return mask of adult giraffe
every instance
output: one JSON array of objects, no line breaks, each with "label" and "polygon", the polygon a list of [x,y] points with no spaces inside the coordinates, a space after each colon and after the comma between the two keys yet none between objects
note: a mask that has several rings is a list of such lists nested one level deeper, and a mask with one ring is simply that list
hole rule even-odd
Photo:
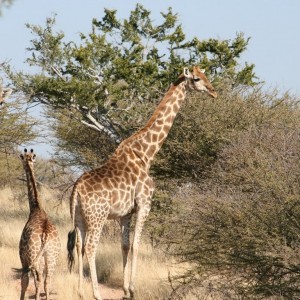
[{"label": "adult giraffe", "polygon": [[33,164],[36,156],[32,150],[28,153],[26,149],[25,149],[23,154],[20,155],[26,175],[27,179],[28,196],[30,213],[28,220],[22,232],[22,233],[19,245],[19,254],[22,265],[21,288],[21,300],[25,299],[25,295],[29,282],[29,272],[33,273],[36,290],[35,300],[39,300],[42,287],[43,274],[45,275],[44,288],[46,295],[46,299],[49,300],[51,279],[55,268],[57,258],[61,248],[59,235],[55,227],[49,219],[46,213],[42,207],[41,201],[38,193],[34,175]]},{"label": "adult giraffe", "polygon": [[[198,67],[194,67],[192,74],[186,67],[183,73],[170,88],[154,112],[152,116],[144,127],[121,143],[107,162],[99,168],[84,173],[75,183],[70,200],[70,210],[74,228],[68,235],[68,256],[70,272],[74,263],[74,256],[73,251],[76,243],[79,265],[79,294],[83,297],[83,270],[82,255],[86,254],[90,269],[94,298],[98,300],[102,299],[99,293],[95,262],[96,252],[102,229],[106,219],[120,219],[121,226],[124,281],[123,287],[125,295],[123,299],[130,299],[134,297],[134,284],[136,272],[137,258],[142,228],[150,210],[154,186],[153,180],[149,175],[150,165],[155,155],[161,147],[185,98],[187,89],[205,92],[215,98],[217,94],[203,72]],[[130,258],[129,251],[131,247],[129,237],[130,224],[133,213],[137,214],[132,247],[131,269],[129,265]]]}]

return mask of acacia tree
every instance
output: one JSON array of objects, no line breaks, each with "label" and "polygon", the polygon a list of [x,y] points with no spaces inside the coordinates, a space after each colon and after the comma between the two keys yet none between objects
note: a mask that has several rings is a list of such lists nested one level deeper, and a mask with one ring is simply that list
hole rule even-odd
[{"label": "acacia tree", "polygon": [[[217,82],[226,76],[232,86],[242,84],[251,85],[255,84],[254,64],[241,67],[238,63],[239,56],[246,50],[249,39],[245,39],[243,34],[238,34],[234,40],[221,40],[211,39],[202,42],[196,37],[191,40],[187,40],[177,16],[170,7],[166,13],[161,13],[162,21],[157,25],[151,21],[151,12],[138,3],[127,19],[118,20],[116,10],[105,9],[104,16],[101,20],[93,19],[91,33],[80,33],[80,42],[65,41],[64,32],[54,32],[55,16],[47,19],[45,27],[27,24],[34,37],[28,50],[31,54],[27,61],[30,66],[37,68],[41,71],[32,75],[14,71],[6,63],[5,70],[17,90],[27,95],[30,102],[38,102],[48,106],[52,117],[56,120],[54,130],[61,149],[69,151],[73,154],[80,153],[85,162],[98,162],[105,157],[107,153],[99,153],[99,145],[82,141],[84,145],[90,144],[92,148],[82,154],[77,142],[78,135],[63,135],[66,118],[75,120],[89,140],[89,129],[96,131],[107,144],[115,145],[143,124],[168,86],[178,75],[184,66],[200,65]],[[85,153],[95,152],[97,156],[86,159]]]}]

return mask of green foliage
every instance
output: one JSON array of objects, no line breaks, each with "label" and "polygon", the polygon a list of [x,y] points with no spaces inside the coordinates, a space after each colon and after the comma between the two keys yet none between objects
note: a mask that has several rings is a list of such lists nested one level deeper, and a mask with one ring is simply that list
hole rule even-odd
[{"label": "green foliage", "polygon": [[[170,226],[163,226],[164,234],[162,239],[168,243],[172,253],[184,262],[189,262],[190,269],[181,278],[189,285],[196,287],[206,279],[210,281],[214,289],[221,291],[233,290],[245,299],[298,299],[300,295],[299,235],[300,201],[300,190],[299,186],[300,174],[299,153],[300,145],[299,99],[286,95],[280,96],[275,92],[262,92],[258,87],[252,91],[242,90],[224,94],[219,103],[207,102],[207,111],[202,102],[201,109],[205,112],[202,116],[201,129],[206,141],[210,143],[213,150],[214,162],[208,167],[197,184],[180,184],[174,197],[174,188],[171,188],[173,213],[161,215],[161,219]],[[159,233],[160,226],[158,221],[156,229]]]},{"label": "green foliage", "polygon": [[[79,33],[80,42],[66,41],[64,33],[55,31],[55,16],[47,18],[45,26],[26,24],[34,36],[28,49],[30,56],[26,62],[37,71],[33,74],[25,74],[21,72],[15,72],[6,64],[4,69],[17,90],[29,96],[30,100],[48,105],[49,109],[66,109],[65,114],[75,118],[85,126],[97,131],[112,145],[119,142],[144,124],[159,100],[168,87],[182,71],[185,66],[199,65],[207,70],[207,73],[214,76],[215,85],[220,82],[222,78],[226,78],[231,86],[248,85],[255,85],[254,65],[239,66],[238,61],[242,54],[246,49],[249,39],[245,39],[243,34],[238,34],[234,40],[222,40],[210,39],[206,41],[201,41],[196,37],[191,40],[187,40],[177,15],[170,7],[165,13],[161,13],[161,23],[153,24],[151,12],[138,3],[127,19],[122,20],[118,19],[116,10],[105,9],[102,20],[93,19],[90,33]],[[71,143],[76,148],[78,142],[69,135],[61,135],[56,131],[55,136],[60,140],[67,138],[71,139],[58,144],[62,146],[68,144],[71,146],[60,150],[72,151]],[[89,152],[97,152],[95,148],[90,148]],[[91,157],[82,160],[90,161]]]},{"label": "green foliage", "polygon": [[[99,133],[85,126],[79,122],[74,117],[70,118],[69,115],[65,115],[59,111],[48,113],[48,119],[53,118],[60,121],[58,122],[51,122],[53,130],[55,131],[60,138],[57,142],[55,160],[62,166],[71,168],[79,164],[83,169],[88,169],[97,167],[103,163],[113,151],[113,147],[106,135],[99,135]],[[64,152],[60,150],[64,148]],[[69,154],[72,153],[72,156]]]}]

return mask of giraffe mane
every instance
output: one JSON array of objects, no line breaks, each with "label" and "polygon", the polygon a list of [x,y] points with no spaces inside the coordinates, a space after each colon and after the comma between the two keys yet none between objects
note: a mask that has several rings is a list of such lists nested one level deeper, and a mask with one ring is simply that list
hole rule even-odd
[{"label": "giraffe mane", "polygon": [[166,105],[174,91],[174,89],[176,89],[178,85],[185,81],[185,77],[183,72],[171,86],[159,104],[150,118],[144,127],[139,130],[134,134],[122,142],[121,144],[124,144],[129,142],[138,138],[142,138],[146,132],[148,128],[152,125],[153,121],[156,120],[156,119],[162,110]]}]

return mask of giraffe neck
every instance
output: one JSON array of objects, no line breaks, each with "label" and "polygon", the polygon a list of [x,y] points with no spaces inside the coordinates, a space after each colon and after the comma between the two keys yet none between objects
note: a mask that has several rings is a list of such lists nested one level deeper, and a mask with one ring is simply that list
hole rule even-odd
[{"label": "giraffe neck", "polygon": [[172,126],[175,118],[186,96],[186,83],[185,78],[183,75],[172,85],[162,100],[145,126],[136,133],[123,142],[124,145],[130,145],[130,147],[136,154],[136,155],[142,159],[144,163],[150,163],[153,159],[155,155],[160,149]]},{"label": "giraffe neck", "polygon": [[30,212],[31,212],[37,208],[42,209],[42,208],[39,197],[35,180],[34,172],[32,168],[27,164],[24,169],[25,169],[27,180],[28,195]]}]

